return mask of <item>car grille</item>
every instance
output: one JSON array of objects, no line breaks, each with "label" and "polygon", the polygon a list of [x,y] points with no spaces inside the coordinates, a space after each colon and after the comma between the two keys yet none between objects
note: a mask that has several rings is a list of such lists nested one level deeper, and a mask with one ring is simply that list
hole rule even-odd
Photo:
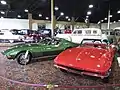
[{"label": "car grille", "polygon": [[97,72],[88,71],[84,70],[76,69],[69,67],[61,65],[59,65],[59,66],[69,69],[67,70],[74,73],[81,74],[83,72],[85,72],[95,74],[101,74]]}]

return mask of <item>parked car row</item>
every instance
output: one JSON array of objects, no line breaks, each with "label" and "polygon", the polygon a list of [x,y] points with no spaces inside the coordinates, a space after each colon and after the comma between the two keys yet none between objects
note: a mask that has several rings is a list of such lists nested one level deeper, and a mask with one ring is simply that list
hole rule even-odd
[{"label": "parked car row", "polygon": [[[75,41],[73,41],[67,40],[63,38],[50,38],[46,37],[46,38],[40,40],[40,42],[31,44],[22,44],[13,46],[6,50],[1,53],[6,56],[8,59],[12,59],[17,60],[18,63],[22,65],[26,65],[30,63],[33,60],[37,58],[41,58],[57,56],[56,57],[54,60],[54,66],[65,72],[66,71],[79,74],[92,76],[96,77],[100,77],[105,82],[109,80],[109,76],[111,75],[112,63],[114,59],[115,54],[117,50],[115,45],[111,44],[107,38],[102,36],[101,32],[98,30],[96,33],[96,29],[92,29],[90,32],[90,29],[88,29],[85,31],[78,30],[74,31],[72,35],[75,34],[75,35],[74,39],[72,36],[72,40],[76,40],[77,42],[76,44]],[[82,33],[83,31],[84,35],[80,34],[79,36],[80,31]],[[82,37],[82,38],[80,37],[81,35]],[[79,40],[79,44],[78,42]],[[87,36],[88,35],[90,36]]]},{"label": "parked car row", "polygon": [[0,33],[0,40],[5,40],[10,42],[11,43],[16,42],[14,41],[18,41],[19,43],[19,41],[28,42],[38,42],[42,39],[46,37],[51,37],[51,30],[49,29],[45,29],[40,31],[26,30],[18,30],[14,29],[12,30],[2,30]]}]

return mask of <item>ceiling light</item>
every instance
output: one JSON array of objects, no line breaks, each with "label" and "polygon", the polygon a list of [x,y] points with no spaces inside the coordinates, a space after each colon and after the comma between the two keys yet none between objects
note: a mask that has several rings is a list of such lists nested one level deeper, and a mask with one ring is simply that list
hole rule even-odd
[{"label": "ceiling light", "polygon": [[1,4],[6,5],[7,4],[6,1],[2,0],[1,3]]},{"label": "ceiling light", "polygon": [[65,18],[68,19],[70,17],[66,16]]},{"label": "ceiling light", "polygon": [[109,17],[112,17],[112,15],[109,15]]},{"label": "ceiling light", "polygon": [[87,15],[91,15],[92,14],[90,10],[89,12],[88,10]]},{"label": "ceiling light", "polygon": [[93,8],[93,5],[89,5],[89,8]]},{"label": "ceiling light", "polygon": [[86,18],[89,18],[89,16],[86,16]]},{"label": "ceiling light", "polygon": [[42,17],[42,14],[39,14],[39,17]]},{"label": "ceiling light", "polygon": [[21,18],[21,15],[16,16],[19,18]]},{"label": "ceiling light", "polygon": [[1,14],[5,14],[5,12],[3,11],[1,11]]},{"label": "ceiling light", "polygon": [[59,14],[62,16],[65,14],[62,12]]},{"label": "ceiling light", "polygon": [[50,17],[46,17],[47,21],[49,18]]},{"label": "ceiling light", "polygon": [[116,21],[112,22],[115,23],[116,23]]},{"label": "ceiling light", "polygon": [[116,13],[120,14],[120,10]]},{"label": "ceiling light", "polygon": [[70,21],[70,18],[67,20]]},{"label": "ceiling light", "polygon": [[56,12],[58,10],[60,9],[57,7],[55,7]]},{"label": "ceiling light", "polygon": [[101,20],[102,23],[104,20]]},{"label": "ceiling light", "polygon": [[120,20],[118,20],[119,21],[120,23]]},{"label": "ceiling light", "polygon": [[107,18],[103,19],[106,20],[107,20]]},{"label": "ceiling light", "polygon": [[28,10],[26,9],[23,11],[28,12]]}]

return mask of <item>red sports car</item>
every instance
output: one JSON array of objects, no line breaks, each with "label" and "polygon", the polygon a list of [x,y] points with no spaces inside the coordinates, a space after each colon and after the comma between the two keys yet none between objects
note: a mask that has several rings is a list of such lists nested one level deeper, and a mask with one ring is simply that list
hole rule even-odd
[{"label": "red sports car", "polygon": [[111,71],[111,68],[115,53],[116,50],[114,46],[113,48],[113,45],[109,45],[107,41],[105,40],[102,41],[98,39],[84,39],[81,44],[81,46],[69,49],[66,50],[61,53],[56,57],[54,61],[55,65],[53,65],[63,71],[67,71],[79,74],[87,75],[91,76],[100,77],[102,80],[107,81]]}]

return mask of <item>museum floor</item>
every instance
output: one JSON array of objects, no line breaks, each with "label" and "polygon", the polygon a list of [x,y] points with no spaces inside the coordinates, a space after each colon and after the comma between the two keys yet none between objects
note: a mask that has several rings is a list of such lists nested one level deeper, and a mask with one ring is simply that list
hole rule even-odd
[{"label": "museum floor", "polygon": [[[69,86],[98,86],[98,88],[103,88],[99,90],[119,90],[120,88],[115,86],[107,86],[105,85],[114,84],[120,84],[120,70],[116,59],[113,64],[113,66],[112,75],[111,75],[109,83],[106,84],[102,82],[102,80],[98,78],[91,77],[78,75],[70,73],[64,73],[54,67],[53,58],[36,60],[29,64],[25,66],[23,66],[19,65],[16,61],[9,61],[6,57],[1,54],[0,55],[0,90],[46,90],[46,85],[49,86],[55,85],[59,85],[59,89],[58,87],[52,90],[82,90],[77,88],[75,89],[70,89]],[[0,47],[0,51],[7,49],[9,47]],[[94,90],[98,90],[96,87],[92,87],[97,89],[94,89]],[[89,90],[89,89],[81,89],[84,90]],[[104,87],[104,88],[101,87],[105,86]],[[65,88],[67,89],[64,89]],[[91,89],[90,90],[93,90]]]}]

